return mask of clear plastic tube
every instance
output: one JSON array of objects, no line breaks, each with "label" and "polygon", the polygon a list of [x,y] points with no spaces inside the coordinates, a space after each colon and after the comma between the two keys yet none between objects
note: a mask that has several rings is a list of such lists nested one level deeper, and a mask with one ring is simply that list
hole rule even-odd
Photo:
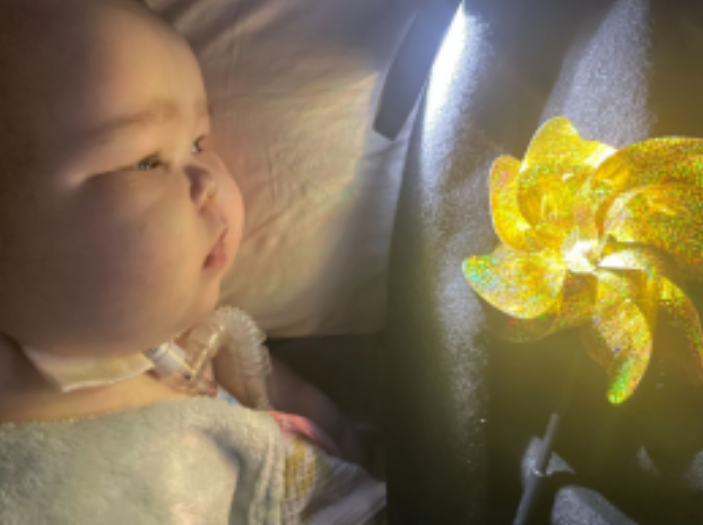
[{"label": "clear plastic tube", "polygon": [[175,390],[193,395],[203,395],[211,397],[217,396],[219,392],[219,387],[216,382],[208,378],[204,373],[209,362],[207,352],[200,352],[184,349],[172,341],[155,348],[145,351],[144,355],[154,362],[154,370],[163,382]]},{"label": "clear plastic tube", "polygon": [[205,371],[214,358],[220,354],[218,360],[222,366],[222,373],[226,374],[222,381],[228,392],[246,406],[261,410],[272,410],[268,378],[271,372],[271,364],[267,347],[262,344],[266,336],[248,315],[236,308],[226,306],[218,309],[205,321],[186,332],[180,345],[172,341],[143,353],[155,364],[155,371],[164,382],[176,390],[197,395],[217,396],[222,387],[205,375]]},{"label": "clear plastic tube", "polygon": [[270,410],[274,408],[271,401],[269,378],[272,368],[268,348],[262,344],[266,338],[264,333],[247,314],[236,308],[227,306],[219,309],[214,313],[214,317],[225,330],[225,335],[217,358],[222,372],[227,374],[226,383],[232,387],[228,390],[246,406],[260,410]]}]

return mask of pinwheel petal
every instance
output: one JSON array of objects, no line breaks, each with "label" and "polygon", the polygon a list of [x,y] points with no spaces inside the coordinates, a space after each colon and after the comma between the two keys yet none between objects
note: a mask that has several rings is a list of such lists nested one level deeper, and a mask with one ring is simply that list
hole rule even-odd
[{"label": "pinwheel petal", "polygon": [[595,287],[588,279],[567,274],[561,297],[552,307],[549,311],[533,319],[509,318],[491,322],[491,330],[501,340],[517,343],[536,342],[556,332],[577,326],[589,321],[593,314]]},{"label": "pinwheel petal", "polygon": [[520,161],[512,157],[504,156],[497,159],[491,168],[490,183],[491,212],[495,231],[502,242],[513,249],[531,252],[538,251],[543,248],[538,241],[536,233],[528,222],[523,216],[518,203],[518,178],[520,170]]},{"label": "pinwheel petal", "polygon": [[596,220],[600,225],[611,202],[621,194],[639,187],[657,184],[684,183],[703,190],[703,140],[686,138],[660,138],[645,141],[623,148],[611,156],[601,164],[590,179],[591,190],[593,191],[593,205],[596,210]]},{"label": "pinwheel petal", "polygon": [[572,227],[579,230],[579,237],[591,243],[599,243],[602,239],[602,228],[600,228],[596,220],[596,215],[597,207],[594,203],[593,192],[590,177],[582,184],[576,192],[573,200]]},{"label": "pinwheel petal", "polygon": [[574,197],[578,188],[582,185],[587,177],[609,156],[616,151],[609,146],[596,142],[583,140],[568,120],[564,118],[555,118],[544,124],[538,131],[532,141],[521,167],[518,192],[518,201],[524,217],[537,231],[541,243],[555,249],[559,249],[570,229]]},{"label": "pinwheel petal", "polygon": [[687,375],[695,382],[703,382],[703,328],[696,309],[684,291],[684,279],[672,257],[662,250],[650,246],[621,244],[613,243],[601,262],[600,267],[605,268],[627,270],[641,270],[648,276],[660,279],[660,286],[659,297],[656,301],[669,315],[671,324],[676,328],[681,329],[685,335],[688,345],[683,356],[674,354]]},{"label": "pinwheel petal", "polygon": [[511,249],[501,244],[491,255],[471,257],[464,261],[462,269],[465,277],[474,290],[495,307],[515,317],[526,319],[532,319],[548,312],[559,299],[567,272],[566,266],[556,254],[545,250],[537,254],[528,254]]},{"label": "pinwheel petal", "polygon": [[[661,304],[670,315],[672,324],[682,330],[688,342],[687,354],[683,360],[683,368],[692,380],[699,383],[703,382],[703,329],[697,310],[682,289],[669,279],[663,278],[660,300]],[[692,362],[692,366],[686,366]]]},{"label": "pinwheel petal", "polygon": [[660,278],[667,278],[678,283],[683,283],[683,277],[678,268],[676,262],[670,254],[661,249],[643,244],[627,243],[619,243],[612,240],[605,244],[599,264],[599,269],[618,270],[638,270]]},{"label": "pinwheel petal", "polygon": [[[703,139],[669,138],[648,140],[617,151],[602,143],[583,140],[566,118],[555,118],[544,124],[536,133],[522,163],[511,157],[501,157],[493,165],[490,178],[491,210],[495,229],[503,244],[490,255],[465,259],[462,270],[468,283],[487,301],[512,318],[497,328],[497,337],[517,342],[534,342],[562,329],[581,326],[579,333],[591,356],[605,368],[610,377],[609,400],[619,404],[632,395],[646,371],[652,351],[659,310],[669,330],[659,335],[672,342],[685,333],[687,350],[670,350],[698,382],[703,382],[703,323],[684,289],[685,279],[703,280]],[[667,344],[657,352],[667,353]]]},{"label": "pinwheel petal", "polygon": [[652,350],[657,311],[657,301],[660,289],[660,280],[655,277],[649,277],[643,272],[627,272],[615,273],[608,270],[599,270],[598,275],[598,285],[595,309],[592,323],[587,323],[580,331],[582,339],[592,357],[609,372],[610,380],[608,399],[615,404],[622,403],[632,394],[640,382],[648,366]]},{"label": "pinwheel petal", "polygon": [[645,243],[669,252],[676,260],[687,279],[703,280],[703,191],[688,184],[660,184],[637,188],[618,197],[613,203],[604,219],[604,233],[611,235],[620,242]]}]

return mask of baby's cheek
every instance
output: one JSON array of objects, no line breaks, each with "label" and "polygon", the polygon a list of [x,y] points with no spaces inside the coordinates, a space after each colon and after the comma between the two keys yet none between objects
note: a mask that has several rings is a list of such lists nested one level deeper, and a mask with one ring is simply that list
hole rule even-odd
[{"label": "baby's cheek", "polygon": [[194,285],[197,271],[202,264],[205,255],[199,256],[200,247],[204,243],[195,236],[195,232],[189,235],[187,227],[177,228],[174,222],[158,229],[158,224],[152,224],[134,241],[137,248],[133,254],[131,265],[135,283],[140,283],[145,292],[157,294],[165,300],[178,300],[185,289]]},{"label": "baby's cheek", "polygon": [[227,218],[228,223],[231,229],[232,248],[235,252],[235,256],[238,249],[243,235],[246,217],[245,214],[245,207],[240,189],[231,176],[227,175],[224,185],[223,199],[220,205]]},{"label": "baby's cheek", "polygon": [[158,325],[174,315],[186,299],[189,283],[193,278],[187,261],[183,256],[181,246],[185,239],[175,224],[155,219],[141,224],[123,225],[112,229],[111,235],[96,235],[92,240],[94,247],[93,256],[86,259],[86,263],[93,264],[98,270],[91,280],[92,290],[100,290],[96,307],[116,322],[116,329],[122,332],[137,329],[146,322]]},{"label": "baby's cheek", "polygon": [[118,337],[129,337],[130,332],[137,333],[154,329],[160,338],[166,338],[183,329],[214,305],[217,297],[217,282],[204,281],[202,268],[210,240],[206,238],[207,225],[190,200],[184,186],[176,178],[163,181],[163,187],[157,184],[158,176],[153,174],[144,185],[125,185],[115,180],[94,189],[90,202],[76,217],[75,226],[80,232],[73,247],[77,252],[73,262],[73,280],[82,282],[85,295],[84,308],[94,324]]}]

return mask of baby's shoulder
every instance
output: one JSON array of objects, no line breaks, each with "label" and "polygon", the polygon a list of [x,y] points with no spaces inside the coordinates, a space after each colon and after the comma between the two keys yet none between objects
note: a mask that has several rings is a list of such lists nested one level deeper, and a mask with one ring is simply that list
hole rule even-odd
[{"label": "baby's shoulder", "polygon": [[162,401],[181,398],[186,399],[188,395],[173,390],[149,374],[144,374],[126,382],[115,385],[66,393],[44,389],[32,392],[4,392],[0,394],[0,423],[49,422],[93,416],[124,410],[134,409]]}]

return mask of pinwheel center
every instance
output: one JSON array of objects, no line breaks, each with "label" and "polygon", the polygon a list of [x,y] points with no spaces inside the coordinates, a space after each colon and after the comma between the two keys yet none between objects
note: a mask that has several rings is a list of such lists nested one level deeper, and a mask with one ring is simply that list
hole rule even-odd
[{"label": "pinwheel center", "polygon": [[562,253],[564,261],[571,272],[576,273],[594,273],[598,265],[600,250],[598,243],[591,240],[579,239],[578,230],[566,239],[562,248]]}]

